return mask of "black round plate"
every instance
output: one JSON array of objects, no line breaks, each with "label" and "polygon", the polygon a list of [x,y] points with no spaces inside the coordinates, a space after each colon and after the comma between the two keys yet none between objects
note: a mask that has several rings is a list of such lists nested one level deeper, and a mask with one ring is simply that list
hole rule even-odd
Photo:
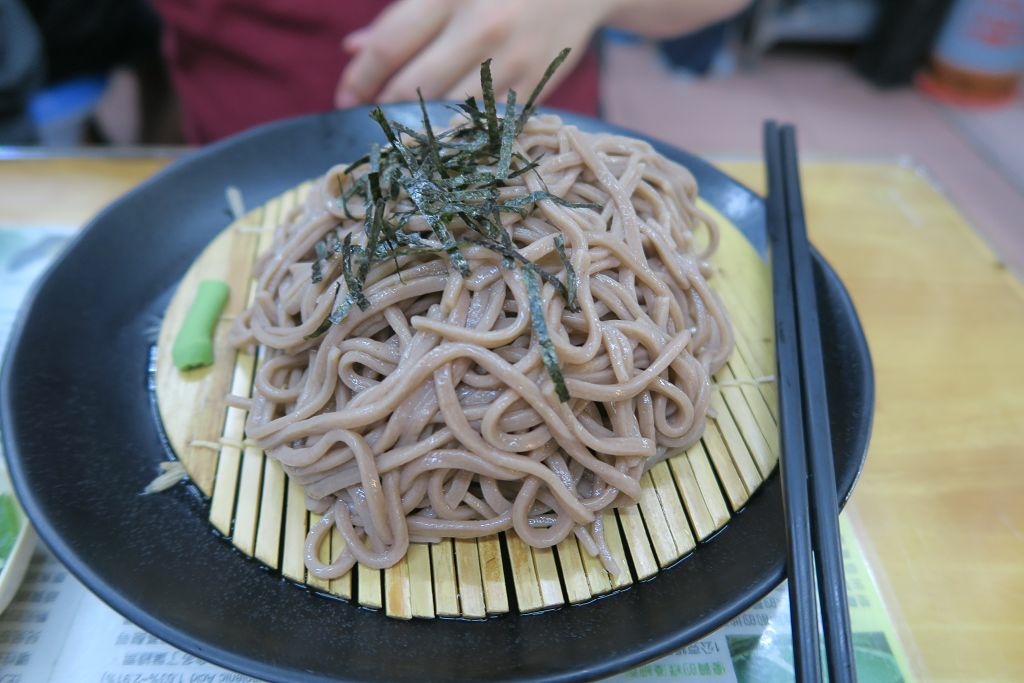
[{"label": "black round plate", "polygon": [[[357,157],[381,136],[365,109],[352,109],[271,124],[197,152],[181,160],[108,207],[75,240],[36,289],[14,330],[1,384],[4,443],[15,487],[41,537],[61,561],[105,602],[147,631],[201,658],[263,679],[299,681],[328,680],[578,680],[599,678],[652,659],[709,633],[765,595],[784,578],[785,539],[779,479],[773,475],[722,531],[682,561],[648,581],[591,603],[526,616],[512,614],[474,623],[456,620],[398,620],[302,590],[246,559],[210,530],[206,503],[188,486],[150,497],[138,495],[167,456],[147,396],[147,357],[153,329],[186,269],[227,222],[224,187],[236,184],[252,207],[326,170],[332,163]],[[836,275],[820,257],[815,257],[839,494],[847,498],[865,457],[873,406],[873,377],[866,343],[852,304]],[[764,250],[764,213],[761,199],[702,160],[652,140],[659,151],[685,165],[696,175],[703,196],[739,227],[760,250]],[[420,118],[416,106],[390,107],[388,114],[416,126]],[[565,115],[584,129],[629,133],[602,122]],[[446,120],[450,113],[433,103],[434,120]]]}]

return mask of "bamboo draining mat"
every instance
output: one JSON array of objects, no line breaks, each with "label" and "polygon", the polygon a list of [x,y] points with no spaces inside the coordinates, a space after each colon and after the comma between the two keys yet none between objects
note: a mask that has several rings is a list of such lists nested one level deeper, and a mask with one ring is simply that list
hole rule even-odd
[{"label": "bamboo draining mat", "polygon": [[[383,572],[360,565],[339,580],[323,581],[306,574],[303,556],[306,531],[317,519],[305,509],[303,489],[288,480],[278,463],[243,441],[245,411],[225,405],[225,394],[249,395],[261,354],[231,349],[226,340],[231,318],[243,310],[253,295],[251,271],[256,255],[268,246],[279,220],[309,192],[309,182],[267,203],[228,227],[209,245],[185,276],[165,315],[158,342],[157,393],[159,411],[169,442],[194,482],[210,500],[209,522],[242,552],[281,572],[284,577],[399,618],[442,616],[476,618],[513,611],[529,612],[588,600],[650,577],[681,558],[730,520],[773,469],[778,459],[775,384],[751,381],[774,373],[773,327],[769,270],[742,235],[706,204],[701,207],[716,217],[721,227],[721,245],[713,260],[720,269],[711,282],[730,311],[736,335],[736,351],[714,380],[719,385],[711,405],[716,413],[699,444],[644,473],[639,504],[605,513],[605,535],[622,573],[612,577],[570,537],[552,549],[532,549],[511,532],[474,540],[447,540],[432,545],[412,543],[405,559]],[[175,369],[170,357],[172,342],[201,279],[218,278],[231,285],[231,295],[215,337],[214,366],[184,373]],[[342,539],[335,533],[323,549],[322,561],[340,551]]]}]

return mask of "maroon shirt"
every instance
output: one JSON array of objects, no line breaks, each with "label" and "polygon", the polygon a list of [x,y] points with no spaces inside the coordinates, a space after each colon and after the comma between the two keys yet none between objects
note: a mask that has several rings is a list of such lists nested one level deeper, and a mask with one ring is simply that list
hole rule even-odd
[{"label": "maroon shirt", "polygon": [[[164,23],[163,48],[181,106],[183,132],[190,143],[206,143],[272,120],[332,109],[335,89],[349,56],[340,48],[341,39],[355,29],[368,25],[386,4],[388,0],[362,0],[355,2],[304,0],[152,0]],[[599,79],[597,54],[591,47],[571,75],[547,99],[545,104],[591,115],[597,115]]]}]

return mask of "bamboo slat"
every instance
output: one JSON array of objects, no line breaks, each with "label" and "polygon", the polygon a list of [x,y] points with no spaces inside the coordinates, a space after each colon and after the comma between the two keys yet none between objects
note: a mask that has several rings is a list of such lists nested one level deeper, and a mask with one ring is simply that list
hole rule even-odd
[{"label": "bamboo slat", "polygon": [[488,614],[501,614],[509,611],[509,598],[501,551],[501,543],[497,534],[477,539],[485,603]]},{"label": "bamboo slat", "polygon": [[657,497],[657,503],[665,517],[668,529],[675,545],[675,555],[674,559],[678,559],[693,550],[695,543],[681,498],[674,484],[668,464],[663,461],[651,469],[649,473],[652,484],[652,490]]},{"label": "bamboo slat", "polygon": [[358,602],[363,606],[380,609],[383,605],[383,595],[381,585],[381,574],[380,570],[373,569],[361,564],[356,565],[358,593]]},{"label": "bamboo slat", "polygon": [[304,550],[306,535],[307,510],[305,504],[305,495],[302,487],[292,480],[288,480],[284,519],[284,527],[281,568],[283,576],[297,582],[303,582],[305,578],[305,567]]},{"label": "bamboo slat", "polygon": [[487,613],[478,541],[471,539],[455,539],[454,544],[457,570],[458,590],[462,615],[468,618],[484,618]]},{"label": "bamboo slat", "polygon": [[[341,577],[330,580],[329,591],[333,594],[349,600],[352,596],[352,572],[348,572]],[[336,557],[345,547],[345,542],[338,531],[334,529],[331,534],[330,541],[330,558]]]},{"label": "bamboo slat", "polygon": [[[774,468],[778,453],[775,385],[764,377],[773,373],[774,357],[768,269],[741,235],[722,221],[721,243],[715,259],[721,269],[711,283],[732,314],[737,349],[717,377],[711,405],[717,416],[709,420],[702,441],[650,469],[642,478],[638,504],[603,513],[604,539],[619,572],[611,575],[600,559],[587,552],[583,540],[572,536],[551,549],[530,548],[512,532],[478,539],[443,540],[433,545],[413,543],[403,561],[383,571],[361,565],[338,579],[322,580],[307,574],[304,564],[305,536],[319,516],[306,511],[304,491],[258,448],[243,442],[246,411],[224,404],[224,394],[249,395],[263,352],[232,351],[226,344],[227,323],[217,327],[215,342],[217,361],[212,369],[180,374],[170,363],[169,348],[199,279],[220,278],[245,296],[231,296],[225,322],[252,300],[254,289],[250,273],[256,256],[269,245],[275,227],[287,211],[305,197],[309,183],[252,212],[225,230],[193,265],[166,313],[159,341],[157,379],[158,404],[168,438],[198,487],[210,497],[210,523],[242,552],[281,572],[282,576],[401,619],[443,617],[479,619],[516,609],[526,612],[583,602],[653,576],[691,551],[721,528]],[[341,552],[345,543],[335,528],[319,549],[319,560],[326,563]]]},{"label": "bamboo slat", "polygon": [[554,550],[549,548],[532,548],[531,551],[540,589],[542,604],[544,608],[548,608],[563,605],[565,601],[562,588],[562,582],[560,578]]},{"label": "bamboo slat", "polygon": [[643,580],[654,576],[659,569],[657,560],[646,531],[643,518],[638,505],[631,505],[617,509],[617,514],[625,542],[625,546],[628,550],[637,580]]},{"label": "bamboo slat", "polygon": [[409,620],[412,616],[412,601],[408,555],[396,564],[383,570],[384,586],[384,599],[385,613],[391,617]]},{"label": "bamboo slat", "polygon": [[427,544],[416,543],[411,545],[407,555],[410,579],[410,609],[412,617],[431,618],[435,616],[434,596],[430,549]]},{"label": "bamboo slat", "polygon": [[[720,392],[723,403],[727,405],[737,432],[741,435],[747,450],[753,460],[758,472],[759,478],[763,480],[775,466],[772,449],[754,415],[753,410],[742,390],[740,385],[721,387]],[[728,366],[718,375],[727,382],[737,382],[737,378]]]},{"label": "bamboo slat", "polygon": [[[690,463],[690,453],[695,450],[702,450],[699,444],[689,450],[670,459],[667,464],[670,469],[688,519],[692,523],[698,540],[703,540],[712,534],[718,527],[715,523],[701,491],[696,475]],[[704,458],[701,452],[700,457]]]},{"label": "bamboo slat", "polygon": [[278,462],[264,457],[264,471],[262,493],[259,503],[259,517],[255,553],[255,558],[273,568],[277,568],[282,542],[281,535],[284,510],[285,494],[288,484],[286,476]]},{"label": "bamboo slat", "polygon": [[261,480],[263,471],[264,454],[260,449],[248,447],[243,450],[241,470],[235,514],[234,529],[232,539],[236,547],[243,553],[250,556],[254,554],[256,529],[259,510]]},{"label": "bamboo slat", "polygon": [[[452,540],[445,539],[429,547],[432,576],[432,587],[435,601],[434,606],[437,616],[460,616],[459,603],[459,585],[456,570],[454,545]],[[479,590],[480,598],[480,612],[479,616],[483,616],[482,586]],[[479,578],[479,569],[477,565],[476,574]]]},{"label": "bamboo slat", "polygon": [[617,574],[609,574],[609,578],[613,588],[618,589],[632,584],[633,579],[617,520],[617,514],[613,511],[608,511],[604,513],[603,521],[604,537],[612,558],[618,569]]},{"label": "bamboo slat", "polygon": [[543,599],[541,593],[540,582],[534,564],[530,548],[516,534],[507,534],[506,539],[509,556],[511,573],[513,578],[518,609],[522,612],[535,611],[543,607]]},{"label": "bamboo slat", "polygon": [[747,498],[761,484],[762,477],[735,420],[719,393],[713,396],[710,405],[718,417],[709,422],[706,432],[711,432],[713,440],[715,432],[720,435],[727,448],[745,489]]},{"label": "bamboo slat", "polygon": [[[318,578],[311,573],[307,571],[307,584],[316,590],[323,592],[330,592],[331,584],[330,580]],[[320,547],[317,557],[319,561],[326,564],[330,562],[331,554],[331,539],[329,538]],[[319,516],[314,513],[309,512],[307,522],[310,528],[317,522]]]},{"label": "bamboo slat", "polygon": [[[612,584],[611,579],[600,558],[589,554],[576,539],[570,539],[562,543],[575,542],[578,554],[582,563],[591,596],[597,596],[605,594],[612,590]],[[569,602],[578,602],[571,598]]]},{"label": "bamboo slat", "polygon": [[[215,480],[218,484],[211,497],[209,518],[212,525],[225,537],[231,537],[234,508],[240,470],[242,454],[242,449],[235,446],[224,445],[219,453]],[[229,411],[238,409],[229,407]]]},{"label": "bamboo slat", "polygon": [[710,460],[714,467],[714,471],[718,481],[724,491],[733,510],[739,510],[745,503],[749,496],[748,491],[733,459],[713,420],[709,420],[701,441],[705,448]]},{"label": "bamboo slat", "polygon": [[730,513],[727,501],[717,480],[709,458],[707,454],[707,445],[703,441],[691,449],[686,456],[693,470],[702,496],[712,518],[712,522],[717,530],[730,519]]},{"label": "bamboo slat", "polygon": [[641,477],[641,493],[640,500],[638,505],[651,547],[655,554],[659,566],[664,567],[670,564],[681,555],[678,550],[653,482],[650,470]]},{"label": "bamboo slat", "polygon": [[739,354],[734,354],[728,365],[734,381],[740,381],[745,378],[740,387],[743,396],[768,444],[771,459],[777,461],[778,453],[778,445],[777,441],[778,429],[774,411],[770,398],[774,398],[775,386],[774,381],[758,381],[765,376],[760,376],[753,372]]},{"label": "bamboo slat", "polygon": [[558,544],[556,548],[558,561],[562,571],[562,578],[568,602],[573,603],[584,602],[593,596],[588,576],[581,557],[578,543],[575,537],[571,536]]}]

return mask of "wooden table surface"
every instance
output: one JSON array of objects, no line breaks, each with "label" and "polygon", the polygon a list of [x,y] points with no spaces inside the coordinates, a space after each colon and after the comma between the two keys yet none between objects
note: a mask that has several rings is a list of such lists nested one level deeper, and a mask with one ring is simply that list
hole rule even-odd
[{"label": "wooden table surface", "polygon": [[[1024,497],[1024,288],[1001,265],[950,203],[917,171],[897,164],[821,162],[802,167],[811,238],[848,286],[863,322],[873,356],[877,386],[876,417],[867,465],[848,509],[922,680],[942,681],[1024,680]],[[0,161],[0,224],[81,223],[122,192],[160,168],[167,160],[68,158]],[[723,162],[721,168],[760,192],[763,188],[761,166],[752,162]]]}]

